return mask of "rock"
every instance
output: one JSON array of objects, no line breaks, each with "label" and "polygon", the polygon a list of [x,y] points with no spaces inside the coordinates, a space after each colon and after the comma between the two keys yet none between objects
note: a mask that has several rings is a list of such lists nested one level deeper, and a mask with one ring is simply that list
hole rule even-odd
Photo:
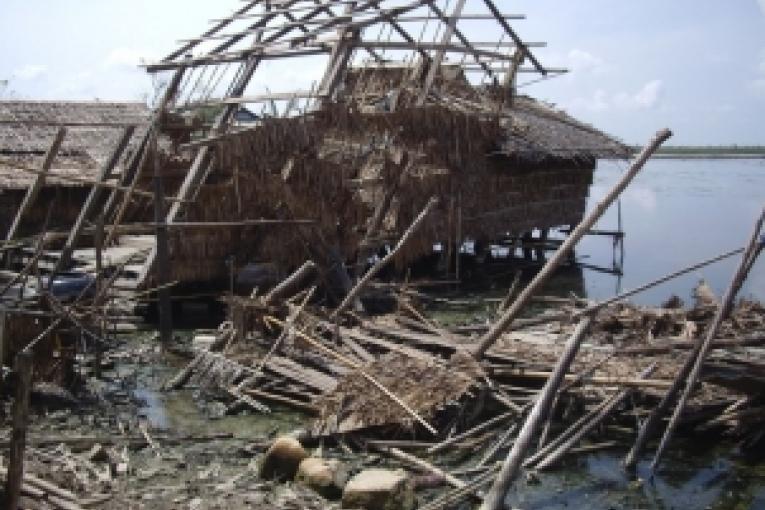
[{"label": "rock", "polygon": [[290,437],[279,437],[273,442],[271,446],[265,454],[260,469],[260,477],[267,479],[278,479],[289,480],[293,479],[301,462],[308,456],[307,453],[299,441]]},{"label": "rock", "polygon": [[367,469],[354,476],[346,485],[343,493],[342,508],[359,508],[367,510],[411,510],[416,506],[412,484],[403,470]]},{"label": "rock", "polygon": [[310,457],[303,460],[299,466],[295,480],[314,490],[321,495],[328,499],[337,499],[342,495],[343,489],[348,479],[348,471],[345,465],[337,459],[324,459],[316,457]]}]

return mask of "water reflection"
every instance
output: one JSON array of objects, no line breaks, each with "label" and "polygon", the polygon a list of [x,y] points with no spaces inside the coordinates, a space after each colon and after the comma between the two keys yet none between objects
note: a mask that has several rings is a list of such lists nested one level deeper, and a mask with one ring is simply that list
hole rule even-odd
[{"label": "water reflection", "polygon": [[760,508],[765,495],[762,480],[762,469],[731,461],[719,448],[710,448],[704,453],[682,458],[677,454],[666,462],[664,467],[652,480],[648,480],[648,460],[638,465],[638,476],[648,481],[637,482],[628,476],[621,467],[622,455],[617,452],[594,454],[575,460],[569,460],[563,467],[550,472],[541,473],[539,484],[530,484],[523,481],[517,482],[507,498],[508,507],[528,510],[584,508],[621,509],[686,509],[690,510],[740,508]]},{"label": "water reflection", "polygon": [[[612,296],[617,287],[627,290],[670,272],[743,245],[750,235],[754,221],[765,203],[765,160],[654,160],[649,162],[621,198],[625,254],[622,277],[586,269],[584,275],[587,296],[596,300]],[[705,278],[719,295],[723,293],[739,260],[735,257],[681,277],[672,282],[635,296],[634,301],[644,304],[658,304],[674,292],[688,302],[691,290],[700,278]],[[606,268],[612,263],[614,252],[611,238],[588,235],[577,248],[578,260]],[[592,209],[626,170],[627,163],[602,160],[598,165],[587,208]],[[765,301],[765,262],[760,258],[741,292],[741,296],[752,296]],[[617,209],[616,205],[609,209],[595,228],[615,231],[618,226]]]}]

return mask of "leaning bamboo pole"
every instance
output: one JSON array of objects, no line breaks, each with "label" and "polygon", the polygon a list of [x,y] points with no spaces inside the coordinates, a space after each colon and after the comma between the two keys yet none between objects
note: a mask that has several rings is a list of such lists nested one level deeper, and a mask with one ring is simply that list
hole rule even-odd
[{"label": "leaning bamboo pole", "polygon": [[[701,343],[699,351],[693,360],[692,370],[688,376],[683,392],[668,424],[659,446],[655,454],[650,471],[654,472],[662,456],[667,447],[697,381],[714,339],[718,332],[722,322],[729,314],[733,307],[735,296],[749,273],[754,261],[761,251],[765,242],[759,238],[765,216],[765,207],[756,222],[745,253],[731,281],[724,297],[718,308],[714,318],[707,330],[704,339]],[[677,379],[682,381],[684,379],[682,371],[678,375]]]},{"label": "leaning bamboo pole", "polygon": [[499,510],[504,508],[504,498],[512,482],[516,477],[526,454],[539,427],[544,421],[555,396],[583,341],[592,321],[592,317],[586,316],[581,319],[573,333],[568,340],[563,352],[528,416],[491,489],[485,497],[479,510]]},{"label": "leaning bamboo pole", "polygon": [[346,296],[342,302],[332,314],[331,317],[333,319],[340,315],[355,299],[371,279],[378,274],[380,270],[393,260],[398,253],[407,243],[412,236],[417,232],[424,222],[426,218],[439,202],[438,198],[434,196],[429,201],[425,207],[405,232],[395,247],[382,259],[375,264],[359,281]]},{"label": "leaning bamboo pole", "polygon": [[569,235],[565,241],[548,261],[542,269],[521,293],[503,315],[489,330],[482,338],[474,354],[476,358],[480,359],[508,328],[532,297],[552,275],[557,268],[567,257],[577,243],[594,225],[608,208],[625,189],[660,145],[673,134],[667,128],[659,131],[646,147],[641,152],[627,172],[600,203],[595,208]]}]

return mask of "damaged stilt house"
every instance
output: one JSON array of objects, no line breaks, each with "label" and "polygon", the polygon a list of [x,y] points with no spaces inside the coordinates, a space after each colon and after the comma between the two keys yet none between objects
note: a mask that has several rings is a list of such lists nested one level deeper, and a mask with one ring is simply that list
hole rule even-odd
[{"label": "damaged stilt house", "polygon": [[[148,69],[151,73],[166,73],[166,87],[157,105],[153,128],[173,143],[162,143],[159,167],[165,193],[176,198],[166,214],[169,234],[169,258],[163,282],[196,283],[228,280],[232,262],[238,268],[250,262],[277,263],[280,274],[287,274],[308,259],[315,260],[341,294],[349,289],[350,278],[337,268],[363,265],[368,257],[398,239],[433,196],[440,201],[420,230],[395,257],[399,268],[431,253],[438,243],[453,255],[465,239],[475,240],[479,246],[534,230],[576,224],[582,216],[597,157],[626,157],[630,149],[554,108],[517,93],[518,76],[525,73],[551,76],[564,70],[545,68],[531,52],[539,43],[522,41],[508,23],[523,16],[498,12],[492,2],[476,2],[477,12],[467,12],[464,0],[445,11],[432,1],[251,2]],[[152,157],[123,184],[137,190],[151,191]],[[283,69],[299,69],[305,89],[274,90]],[[107,218],[108,225],[137,219],[146,203],[128,195],[129,201],[125,216]],[[147,258],[139,277],[144,286],[153,287],[156,249]],[[244,105],[260,119],[246,124],[234,119]],[[480,33],[495,33],[497,41],[474,41],[476,26]],[[187,167],[181,179],[177,169]]]},{"label": "damaged stilt house", "polygon": [[[618,448],[634,431],[637,438],[624,463],[633,467],[678,396],[680,400],[655,459],[657,464],[674,430],[728,434],[752,452],[763,452],[765,309],[760,303],[734,299],[761,250],[762,213],[748,244],[599,303],[575,296],[542,296],[540,291],[671,132],[660,130],[603,199],[584,215],[597,158],[628,158],[630,148],[549,105],[519,93],[522,74],[543,79],[566,71],[545,67],[531,50],[544,44],[521,39],[512,26],[522,15],[500,12],[493,0],[251,0],[147,69],[161,86],[155,104],[0,102],[0,199],[4,236],[0,296],[0,361],[16,367],[17,387],[8,476],[17,493],[59,508],[128,508],[162,499],[201,508],[209,493],[225,492],[226,504],[264,492],[263,478],[293,478],[314,488],[302,461],[337,471],[318,493],[344,497],[343,507],[377,508],[358,487],[388,479],[387,497],[407,502],[389,507],[411,508],[413,483],[450,485],[452,490],[425,495],[421,509],[455,508],[462,500],[483,501],[483,510],[498,510],[521,469],[545,470],[572,453]],[[75,365],[90,384],[127,395],[124,373],[98,374],[104,364],[157,365],[169,352],[191,360],[161,387],[166,392],[197,385],[193,398],[211,417],[285,406],[314,417],[291,436],[255,442],[229,434],[198,457],[160,453],[172,441],[198,441],[152,433],[149,412],[106,413],[110,435],[90,438],[91,454],[65,457],[65,468],[78,476],[77,493],[22,478],[26,390],[32,354],[36,379],[66,385]],[[417,282],[381,283],[396,311],[384,315],[362,310],[364,292],[384,268],[406,269],[436,253],[459,280],[460,252],[470,243],[478,256],[499,244],[514,246],[537,230],[556,250],[526,286],[519,273],[503,299],[454,300],[452,294],[422,292]],[[723,299],[702,291],[696,305],[686,308],[677,297],[654,309],[624,303],[636,293],[742,253],[740,265]],[[219,298],[222,285],[230,288],[227,321],[188,340],[172,337],[169,288],[179,295],[204,288]],[[134,303],[159,297],[161,350],[154,337],[134,338],[117,348],[108,327],[132,312]],[[235,272],[252,262],[273,268],[276,282],[235,295]],[[454,324],[432,312],[452,313],[468,300],[481,306],[469,323]],[[149,446],[149,471],[129,466],[128,444]],[[370,450],[421,476],[380,469],[380,458],[365,456]],[[570,235],[564,240],[547,240],[544,234],[556,226]],[[353,479],[338,474],[354,452]],[[321,445],[311,459],[298,440]],[[262,449],[257,476],[248,453]],[[212,483],[222,468],[232,475],[225,484]],[[262,498],[252,508],[284,507]],[[288,461],[279,466],[279,445],[288,451]],[[174,478],[182,472],[194,475],[183,485]],[[203,479],[211,491],[190,491]],[[498,477],[496,461],[510,451]],[[81,497],[98,486],[99,499]],[[330,508],[324,500],[301,508]],[[165,371],[143,374],[154,382]],[[44,464],[56,465],[61,449]]]}]

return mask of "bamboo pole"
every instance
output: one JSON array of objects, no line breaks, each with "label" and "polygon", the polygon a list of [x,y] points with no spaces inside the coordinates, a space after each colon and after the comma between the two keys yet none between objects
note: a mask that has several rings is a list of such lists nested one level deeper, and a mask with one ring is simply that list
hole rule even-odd
[{"label": "bamboo pole", "polygon": [[[624,459],[623,464],[627,469],[634,469],[638,460],[651,436],[658,425],[660,420],[667,411],[691,371],[704,343],[714,337],[707,335],[704,340],[700,339],[694,343],[691,351],[677,375],[657,406],[651,412],[648,417],[643,423],[632,447]],[[750,250],[747,248],[742,259],[742,267],[746,267],[749,260]]]},{"label": "bamboo pole", "polygon": [[173,321],[172,314],[171,289],[167,284],[170,280],[170,261],[168,231],[164,211],[164,204],[162,200],[164,193],[163,179],[159,152],[158,133],[156,133],[149,148],[153,157],[154,219],[156,224],[155,235],[155,246],[157,262],[155,278],[158,289],[158,301],[160,340],[163,349],[173,340]]},{"label": "bamboo pole", "polygon": [[665,129],[656,133],[656,135],[637,157],[632,166],[601,202],[597,204],[595,208],[570,234],[537,275],[519,295],[507,311],[481,339],[480,343],[474,354],[476,358],[481,359],[486,351],[493,345],[512,323],[532,297],[552,275],[557,268],[567,257],[579,240],[591,229],[606,210],[626,188],[659,146],[672,135],[671,131]]},{"label": "bamboo pole", "polygon": [[429,201],[425,207],[405,232],[393,250],[389,253],[369,270],[350,291],[336,310],[332,313],[331,318],[334,319],[348,307],[370,280],[376,276],[382,268],[386,266],[399,252],[407,243],[412,236],[417,232],[424,222],[426,218],[439,202],[438,198],[434,196]]},{"label": "bamboo pole", "polygon": [[513,410],[497,416],[478,425],[460,434],[454,436],[442,442],[432,446],[426,451],[429,455],[436,454],[465,439],[476,435],[486,430],[511,418],[517,414]]},{"label": "bamboo pole", "polygon": [[264,305],[269,306],[280,300],[285,299],[295,292],[297,288],[309,278],[314,276],[318,269],[314,261],[308,260],[288,277],[275,287],[264,297],[263,301]]},{"label": "bamboo pole", "polygon": [[[606,418],[613,410],[617,406],[628,397],[633,389],[627,388],[620,391],[607,400],[605,404],[597,412],[593,413],[583,425],[575,428],[573,427],[566,432],[566,437],[539,457],[541,458],[535,467],[540,470],[545,469],[556,463],[576,444]],[[644,371],[640,376],[642,378],[648,377],[655,368],[655,364]]]},{"label": "bamboo pole", "polygon": [[[697,355],[689,360],[693,359],[692,369],[686,381],[684,390],[669,422],[651,465],[651,472],[655,471],[667,447],[697,381],[713,341],[719,330],[721,323],[729,314],[732,309],[737,292],[747,277],[750,269],[765,244],[765,240],[759,238],[765,216],[765,207],[756,222],[745,253],[738,268],[731,281],[724,297],[711,324],[708,328]],[[676,380],[684,380],[682,370]]]},{"label": "bamboo pole", "polygon": [[574,332],[566,343],[565,349],[558,361],[553,372],[547,381],[525,422],[495,481],[479,510],[501,510],[504,506],[504,498],[511,484],[518,474],[523,460],[537,430],[544,420],[555,395],[578,351],[593,320],[589,317],[584,317],[579,322]]},{"label": "bamboo pole", "polygon": [[576,319],[586,314],[592,314],[610,305],[666,282],[683,275],[697,270],[719,261],[729,258],[743,252],[746,249],[742,247],[703,261],[687,267],[628,291],[622,293],[607,300],[591,305],[584,309],[575,313],[572,317]]},{"label": "bamboo pole", "polygon": [[388,455],[398,460],[422,470],[426,471],[441,478],[454,488],[463,489],[467,487],[466,483],[451,474],[424,460],[403,451],[398,448],[372,444],[369,445],[377,451]]}]

